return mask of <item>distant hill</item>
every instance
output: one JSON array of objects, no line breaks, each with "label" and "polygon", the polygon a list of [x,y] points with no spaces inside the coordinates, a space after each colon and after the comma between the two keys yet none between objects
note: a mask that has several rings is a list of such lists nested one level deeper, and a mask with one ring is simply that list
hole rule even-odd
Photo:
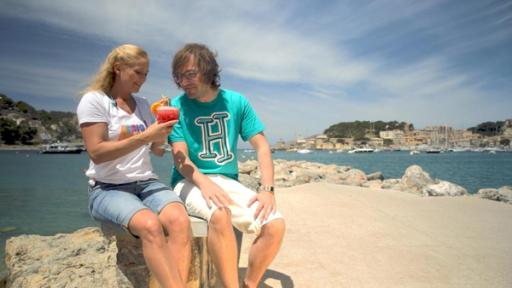
[{"label": "distant hill", "polygon": [[407,129],[410,131],[415,130],[412,124],[404,122],[392,121],[388,122],[380,121],[356,121],[352,122],[342,122],[332,125],[323,132],[330,138],[354,138],[354,140],[366,140],[371,137],[378,137],[380,131],[393,130],[397,129],[404,131]]},{"label": "distant hill", "polygon": [[487,137],[492,136],[502,135],[504,130],[505,127],[506,129],[506,122],[504,121],[499,121],[493,122],[487,121],[489,122],[484,122],[477,125],[478,126],[468,128],[467,130],[469,130],[473,132]]},{"label": "distant hill", "polygon": [[38,110],[29,104],[22,101],[16,101],[3,94],[0,93],[0,143],[9,145],[20,144],[27,145],[44,143],[57,141],[66,142],[73,142],[80,141],[81,135],[79,130],[77,118],[75,113],[70,112],[52,111]]}]

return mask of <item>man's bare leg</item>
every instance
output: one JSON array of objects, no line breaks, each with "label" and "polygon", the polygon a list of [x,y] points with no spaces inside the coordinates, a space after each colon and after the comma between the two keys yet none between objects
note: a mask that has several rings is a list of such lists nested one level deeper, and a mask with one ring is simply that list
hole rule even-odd
[{"label": "man's bare leg", "polygon": [[227,288],[235,287],[239,287],[238,282],[237,251],[236,240],[232,226],[230,210],[226,208],[219,208],[214,213],[210,219],[208,233],[208,251],[212,258],[214,265],[217,270],[223,286]]},{"label": "man's bare leg", "polygon": [[260,235],[255,240],[249,252],[249,260],[247,272],[244,281],[244,287],[256,287],[261,279],[265,271],[277,254],[281,245],[285,229],[285,224],[284,219],[276,219],[263,226]]}]

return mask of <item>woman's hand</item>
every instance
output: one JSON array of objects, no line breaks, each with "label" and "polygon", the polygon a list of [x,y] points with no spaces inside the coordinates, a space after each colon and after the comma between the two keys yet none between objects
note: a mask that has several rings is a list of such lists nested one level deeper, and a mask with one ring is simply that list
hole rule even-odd
[{"label": "woman's hand", "polygon": [[156,142],[165,143],[166,140],[168,136],[172,130],[172,127],[179,121],[177,120],[173,120],[175,121],[170,121],[162,123],[158,123],[156,122],[151,125],[143,132],[145,138],[148,143]]}]

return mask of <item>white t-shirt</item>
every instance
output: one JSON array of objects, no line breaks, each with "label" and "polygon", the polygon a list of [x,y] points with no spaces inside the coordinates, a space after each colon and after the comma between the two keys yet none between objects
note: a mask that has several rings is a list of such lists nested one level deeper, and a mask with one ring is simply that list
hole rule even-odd
[{"label": "white t-shirt", "polygon": [[[79,124],[88,123],[97,123],[99,122],[108,124],[108,139],[112,141],[121,140],[143,132],[154,120],[147,100],[141,97],[133,96],[136,103],[136,108],[134,114],[129,114],[122,109],[116,106],[111,98],[101,91],[93,91],[85,94],[81,99],[77,109],[77,115]],[[147,144],[119,158],[99,164],[95,164],[91,161],[88,169],[85,174],[90,178],[99,181],[107,183],[118,184],[154,178],[159,178],[153,171],[150,159],[150,144]]]}]

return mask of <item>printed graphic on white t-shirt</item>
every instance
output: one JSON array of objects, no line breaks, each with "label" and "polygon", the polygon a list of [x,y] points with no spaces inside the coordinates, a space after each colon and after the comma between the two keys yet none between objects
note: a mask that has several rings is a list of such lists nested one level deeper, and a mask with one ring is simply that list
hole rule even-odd
[{"label": "printed graphic on white t-shirt", "polygon": [[[153,120],[147,100],[134,96],[136,103],[136,109],[134,113],[130,114],[114,105],[112,105],[112,101],[105,93],[98,91],[86,93],[82,98],[77,109],[77,113],[79,124],[88,123],[106,123],[108,127],[108,139],[112,141],[118,141],[123,140],[143,132],[151,124]],[[114,160],[95,165],[91,160],[86,175],[89,177],[102,182],[117,184],[152,178],[159,178],[154,174],[150,160],[150,144],[142,146],[128,154]]]}]

